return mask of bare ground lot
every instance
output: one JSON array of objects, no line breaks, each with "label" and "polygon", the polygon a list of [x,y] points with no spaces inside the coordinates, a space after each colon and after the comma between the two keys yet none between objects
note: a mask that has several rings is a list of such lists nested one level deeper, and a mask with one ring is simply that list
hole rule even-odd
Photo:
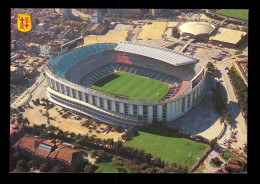
[{"label": "bare ground lot", "polygon": [[126,41],[127,33],[129,31],[123,30],[110,30],[104,35],[88,35],[84,37],[84,46],[97,43],[117,43],[117,44],[121,41]]},{"label": "bare ground lot", "polygon": [[137,37],[137,39],[162,39],[167,25],[167,22],[154,22],[151,24],[145,24],[140,31]]},{"label": "bare ground lot", "polygon": [[[104,129],[108,126],[104,124],[100,124],[100,125],[99,127],[98,125],[96,130],[92,130],[90,134],[90,129],[85,127],[81,125],[81,122],[88,119],[83,118],[79,120],[74,119],[75,115],[73,115],[70,117],[65,119],[58,113],[62,108],[56,105],[54,107],[48,110],[48,111],[50,115],[50,125],[53,125],[60,128],[60,129],[64,131],[75,132],[73,133],[84,135],[88,133],[90,137],[92,134],[98,138],[104,139],[113,138],[115,142],[116,141],[120,140],[123,133],[121,133],[109,131],[109,133],[105,134],[102,133],[102,129]],[[43,115],[46,111],[42,105],[36,106],[32,104],[31,103],[32,108],[26,108],[24,113],[23,111],[23,116],[28,118],[31,123],[30,126],[33,126],[33,124],[37,124],[38,125],[43,124],[47,124],[47,117]],[[40,113],[40,108],[42,111],[42,113]],[[90,127],[94,127],[91,124]],[[97,132],[99,131],[100,133]]]}]

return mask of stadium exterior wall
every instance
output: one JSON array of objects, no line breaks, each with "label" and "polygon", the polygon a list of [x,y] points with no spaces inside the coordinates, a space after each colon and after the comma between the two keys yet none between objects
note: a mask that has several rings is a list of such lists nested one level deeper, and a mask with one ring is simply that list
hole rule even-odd
[{"label": "stadium exterior wall", "polygon": [[[112,124],[119,124],[123,126],[133,125],[142,126],[150,124],[154,121],[159,121],[170,122],[180,117],[187,112],[198,103],[205,93],[205,72],[200,82],[192,89],[185,93],[180,95],[175,98],[159,102],[139,102],[131,101],[110,97],[99,93],[94,90],[88,88],[69,81],[57,75],[46,66],[45,71],[48,85],[47,94],[50,100],[58,105],[65,107],[91,117],[101,122]],[[157,111],[153,111],[156,107]]]}]

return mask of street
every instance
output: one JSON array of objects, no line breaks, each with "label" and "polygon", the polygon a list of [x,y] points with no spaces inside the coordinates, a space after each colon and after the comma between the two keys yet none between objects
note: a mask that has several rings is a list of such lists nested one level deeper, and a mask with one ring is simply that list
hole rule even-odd
[{"label": "street", "polygon": [[[234,129],[235,132],[237,130],[238,132],[236,136],[238,142],[234,142],[230,145],[235,149],[241,147],[242,149],[242,145],[247,142],[247,126],[245,125],[245,121],[240,111],[240,108],[238,104],[238,100],[237,100],[232,87],[231,83],[227,74],[227,70],[225,70],[225,65],[229,65],[233,60],[229,58],[228,58],[226,59],[225,59],[221,62],[217,62],[216,67],[221,72],[221,76],[220,80],[223,80],[222,84],[225,89],[224,94],[224,95],[227,100],[227,109],[231,116],[232,123],[230,127]],[[227,137],[228,136],[223,136],[219,141],[221,145]],[[228,132],[227,130],[226,135],[230,134],[229,130]]]}]

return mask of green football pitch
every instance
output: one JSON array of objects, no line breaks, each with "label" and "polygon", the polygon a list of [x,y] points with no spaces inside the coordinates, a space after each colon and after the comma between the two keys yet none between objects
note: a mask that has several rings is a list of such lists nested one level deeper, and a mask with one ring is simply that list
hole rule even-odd
[{"label": "green football pitch", "polygon": [[247,10],[239,9],[220,9],[222,10],[218,10],[217,13],[218,13],[229,16],[237,18],[242,18],[240,19],[248,20],[248,12]]},{"label": "green football pitch", "polygon": [[181,138],[169,137],[140,131],[140,135],[139,135],[131,140],[124,143],[125,146],[129,146],[134,147],[140,149],[144,149],[147,153],[151,153],[153,159],[159,156],[162,160],[171,164],[173,163],[177,163],[183,166],[188,166],[189,172],[198,161],[206,152],[210,148],[208,144],[200,143],[185,138]]},{"label": "green football pitch", "polygon": [[[165,96],[169,90],[170,86],[164,83],[154,80],[136,75],[124,72],[122,72],[116,71],[118,72],[113,72],[103,77],[94,83],[90,88],[109,93],[114,93],[108,95],[114,97],[114,94],[131,97],[127,100],[134,101],[155,102],[159,100]],[[148,98],[146,99],[139,99],[137,98]]]}]

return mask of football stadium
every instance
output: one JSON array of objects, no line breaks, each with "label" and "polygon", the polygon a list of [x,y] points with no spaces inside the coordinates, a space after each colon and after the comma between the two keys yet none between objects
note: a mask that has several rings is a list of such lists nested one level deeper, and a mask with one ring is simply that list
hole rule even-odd
[{"label": "football stadium", "polygon": [[53,58],[46,64],[45,69],[48,84],[47,91],[47,96],[53,103],[92,118],[99,122],[111,124],[119,124],[124,127],[130,125],[143,126],[151,124],[153,121],[170,122],[180,117],[198,104],[205,94],[205,76],[204,67],[198,63],[200,59],[165,48],[129,42],[120,42],[119,44],[111,43],[100,43],[83,46],[67,44],[62,48],[62,54]]}]

